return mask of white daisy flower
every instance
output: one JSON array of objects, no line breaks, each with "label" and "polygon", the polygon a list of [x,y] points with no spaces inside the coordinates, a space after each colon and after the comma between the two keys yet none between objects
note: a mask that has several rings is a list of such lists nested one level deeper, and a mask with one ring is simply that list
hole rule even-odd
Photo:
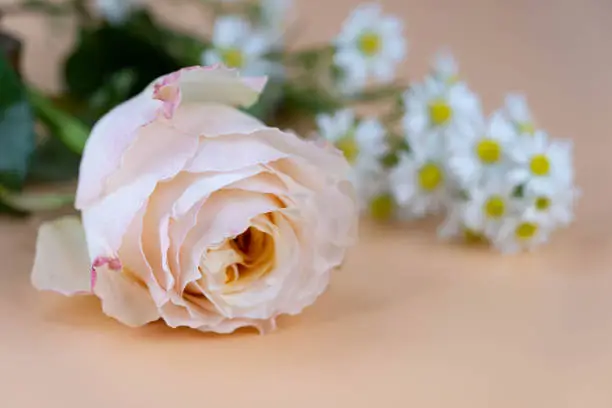
[{"label": "white daisy flower", "polygon": [[293,5],[293,0],[261,0],[260,6],[261,20],[262,27],[268,34],[272,41],[276,45],[282,45],[284,35],[286,30],[287,18]]},{"label": "white daisy flower", "polygon": [[388,172],[382,165],[379,160],[362,159],[354,165],[349,176],[354,186],[359,207],[362,212],[368,213],[376,219],[385,220],[391,218],[394,207],[394,201],[389,189],[389,176]]},{"label": "white daisy flower", "polygon": [[408,218],[420,217],[440,212],[448,201],[451,190],[448,176],[444,164],[444,151],[433,143],[426,143],[427,139],[423,139],[424,143],[410,143],[411,152],[401,153],[398,164],[390,171],[390,179],[391,189],[398,206],[403,209],[402,213]]},{"label": "white daisy flower", "polygon": [[478,120],[482,115],[479,101],[475,94],[468,88],[466,84],[461,82],[451,85],[438,80],[432,76],[428,76],[423,82],[413,85],[404,95],[404,103],[406,111],[403,120],[404,131],[408,134],[421,134],[430,130],[438,132],[451,128],[455,128],[463,123],[468,123],[474,120]]},{"label": "white daisy flower", "polygon": [[531,194],[549,191],[571,186],[573,181],[572,150],[572,145],[570,141],[556,140],[549,140],[547,134],[538,130],[533,137],[519,139],[509,151],[510,156],[516,165],[508,174],[509,180],[516,185],[525,185],[526,193]]},{"label": "white daisy flower", "polygon": [[532,136],[535,132],[535,126],[524,95],[512,93],[514,94],[508,94],[505,100],[505,110],[506,114],[516,129],[519,134]]},{"label": "white daisy flower", "polygon": [[342,151],[352,167],[349,177],[355,188],[360,209],[364,212],[368,211],[377,218],[390,218],[394,204],[390,198],[388,172],[381,163],[381,159],[389,150],[384,127],[376,119],[357,120],[353,111],[348,108],[337,112],[332,115],[320,115],[316,118],[320,135],[335,145],[338,149]]},{"label": "white daisy flower", "polygon": [[580,193],[574,187],[561,187],[556,191],[542,191],[538,193],[533,193],[527,192],[523,200],[524,206],[526,207],[525,214],[529,218],[537,220],[540,223],[550,228],[564,227],[570,224],[573,220],[573,211],[574,205]]},{"label": "white daisy flower", "polygon": [[432,68],[432,72],[434,77],[440,81],[449,85],[455,84],[459,79],[459,71],[458,66],[452,54],[447,51],[442,51],[437,54],[434,60]]},{"label": "white daisy flower", "polygon": [[333,143],[336,147],[342,151],[349,162],[354,165],[361,161],[367,161],[380,159],[388,152],[389,148],[386,138],[386,131],[380,122],[375,119],[366,119],[361,121],[357,121],[353,110],[346,109],[335,113],[334,115],[319,115],[316,119],[321,136]]},{"label": "white daisy flower", "polygon": [[517,203],[513,195],[515,189],[513,185],[507,182],[502,178],[490,180],[478,187],[472,189],[467,192],[468,198],[464,206],[463,221],[466,227],[473,231],[481,231],[488,239],[493,239],[506,218],[513,216],[517,211]]},{"label": "white daisy flower", "polygon": [[449,154],[449,169],[461,185],[467,188],[471,188],[488,178],[495,177],[508,170],[507,150],[516,139],[517,135],[510,122],[505,118],[501,112],[496,112],[487,122],[482,118],[475,120],[470,124],[461,124],[459,133],[447,139],[447,143]]},{"label": "white daisy flower", "polygon": [[270,50],[270,42],[267,36],[259,32],[252,29],[248,21],[238,16],[224,16],[216,19],[212,38],[213,48],[204,52],[202,56],[202,64],[207,65],[221,63],[228,67],[240,70],[242,74],[253,75],[260,75],[269,74],[273,68],[273,64],[264,59],[265,54]]},{"label": "white daisy flower", "polygon": [[94,5],[96,11],[106,20],[111,24],[116,25],[124,23],[136,9],[142,7],[143,0],[95,0]]},{"label": "white daisy flower", "polygon": [[396,65],[405,58],[407,45],[403,35],[403,23],[396,17],[383,15],[379,4],[366,4],[356,8],[345,21],[341,32],[335,40],[335,44],[337,48],[334,58],[335,64],[342,69],[345,76],[342,84],[348,92],[358,90],[364,87],[371,76],[379,82],[388,82],[393,79]]},{"label": "white daisy flower", "polygon": [[547,242],[551,231],[548,227],[544,225],[537,220],[524,215],[518,216],[507,217],[502,223],[496,234],[491,239],[494,246],[504,253],[515,253],[524,250],[532,250],[537,246]]},{"label": "white daisy flower", "polygon": [[466,202],[458,200],[452,203],[452,204],[447,212],[444,222],[438,229],[438,236],[443,239],[459,239],[469,244],[480,244],[488,242],[488,240],[481,229],[480,230],[468,227],[465,221],[465,212]]}]

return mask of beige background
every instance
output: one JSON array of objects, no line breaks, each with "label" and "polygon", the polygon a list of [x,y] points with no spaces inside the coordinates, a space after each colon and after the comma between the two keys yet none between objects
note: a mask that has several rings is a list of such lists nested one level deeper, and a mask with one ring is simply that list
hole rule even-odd
[{"label": "beige background", "polygon": [[[402,226],[363,225],[361,243],[353,252],[345,269],[335,275],[330,290],[300,317],[283,319],[280,331],[264,337],[246,333],[223,337],[169,329],[157,324],[138,330],[127,329],[100,314],[97,302],[89,299],[64,299],[52,294],[38,294],[28,285],[37,221],[0,220],[0,407],[215,407],[258,406],[281,407],[612,407],[612,183],[612,140],[609,123],[612,116],[612,3],[608,0],[383,0],[386,9],[404,17],[412,48],[403,73],[413,77],[422,75],[436,48],[448,45],[461,62],[463,74],[491,110],[500,103],[506,90],[526,90],[539,122],[553,134],[575,139],[578,178],[584,193],[574,226],[555,236],[552,244],[533,255],[503,257],[487,250],[438,243],[431,223]],[[8,19],[7,26],[28,36],[26,73],[37,84],[52,87],[57,85],[55,63],[68,43],[65,32],[52,31],[38,19],[22,18]],[[344,0],[298,0],[305,43],[328,40],[356,1]],[[164,9],[176,24],[202,25],[196,14],[176,5]]]}]

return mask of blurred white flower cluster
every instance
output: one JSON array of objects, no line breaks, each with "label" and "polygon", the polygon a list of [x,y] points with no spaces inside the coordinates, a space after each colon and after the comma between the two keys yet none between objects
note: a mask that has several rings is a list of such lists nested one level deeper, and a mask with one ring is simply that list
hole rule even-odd
[{"label": "blurred white flower cluster", "polygon": [[[420,82],[411,84],[389,118],[356,118],[354,111],[344,109],[332,114],[319,115],[317,119],[320,134],[341,149],[353,166],[353,178],[362,210],[377,218],[410,220],[431,215],[445,215],[445,220],[439,230],[441,237],[490,244],[499,250],[508,253],[531,249],[547,240],[552,232],[572,222],[574,205],[579,194],[574,184],[571,142],[552,138],[536,128],[524,97],[516,94],[508,95],[503,108],[485,118],[479,99],[459,77],[457,65],[449,53],[443,53],[437,57],[430,73]],[[353,87],[362,85],[369,76],[386,81],[392,77],[394,65],[403,57],[404,41],[401,37],[401,25],[393,18],[381,16],[379,6],[364,6],[353,12],[337,42],[336,62],[350,72],[346,77]],[[373,49],[378,50],[376,58],[368,54]]]},{"label": "blurred white flower cluster", "polygon": [[223,14],[215,18],[212,39],[212,48],[205,51],[202,55],[201,63],[205,65],[220,63],[226,66],[238,69],[245,75],[262,75],[277,76],[282,74],[282,65],[269,59],[267,55],[282,48],[284,38],[286,19],[292,4],[291,0],[262,0],[258,2],[250,2],[235,0],[231,1],[225,0],[226,3],[239,3],[251,6],[246,13]]},{"label": "blurred white flower cluster", "polygon": [[143,6],[143,0],[94,0],[94,6],[97,12],[109,22],[110,24],[117,25],[123,24],[133,12]]},{"label": "blurred white flower cluster", "polygon": [[[239,70],[245,75],[266,75],[280,85],[276,95],[264,99],[276,104],[273,113],[288,111],[303,118],[314,117],[319,134],[341,150],[352,165],[352,177],[363,212],[380,219],[414,219],[436,214],[447,217],[439,230],[442,237],[489,243],[503,252],[516,252],[545,242],[553,231],[571,222],[578,191],[574,184],[571,142],[551,138],[536,128],[523,95],[508,95],[503,108],[486,118],[478,98],[460,78],[457,65],[449,53],[438,54],[429,74],[421,81],[410,84],[409,88],[395,84],[397,66],[406,58],[408,48],[402,21],[397,17],[385,14],[379,4],[362,4],[349,14],[335,38],[325,45],[304,50],[289,50],[287,30],[292,0],[205,0],[202,4],[210,5],[213,15],[212,36],[201,50],[200,61],[204,66],[219,63]],[[142,4],[142,0],[96,0],[101,13],[112,23],[121,23],[126,15]],[[351,106],[360,102],[381,102],[392,101],[390,112],[378,118],[358,116]]]}]

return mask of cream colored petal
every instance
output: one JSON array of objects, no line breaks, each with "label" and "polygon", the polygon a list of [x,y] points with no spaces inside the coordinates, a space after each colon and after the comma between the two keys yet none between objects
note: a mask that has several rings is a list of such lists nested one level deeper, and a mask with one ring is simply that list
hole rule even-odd
[{"label": "cream colored petal", "polygon": [[195,136],[216,137],[233,134],[249,134],[263,129],[267,126],[257,119],[245,113],[227,105],[211,104],[191,104],[182,106],[176,111],[172,119],[172,126],[178,130],[186,134]]},{"label": "cream colored petal", "polygon": [[311,193],[303,189],[300,191],[291,190],[287,184],[282,181],[274,171],[269,171],[268,171],[237,181],[228,186],[229,189],[236,189],[267,194],[271,194],[275,196],[286,206],[295,206],[304,197],[302,196]]},{"label": "cream colored petal", "polygon": [[153,83],[146,92],[151,93],[153,98],[162,100],[171,106],[167,110],[171,112],[178,104],[203,103],[219,103],[227,105],[248,107],[256,102],[267,81],[266,77],[252,78],[241,78],[237,70],[226,68],[220,65],[208,67],[197,66],[185,68],[160,78]]},{"label": "cream colored petal", "polygon": [[90,205],[99,198],[103,191],[106,180],[119,166],[124,152],[136,138],[141,127],[155,119],[162,104],[145,95],[140,95],[123,103],[112,110],[96,123],[88,139],[83,155],[80,168],[76,202],[77,209],[82,209]]},{"label": "cream colored petal", "polygon": [[197,172],[221,172],[232,171],[251,166],[260,164],[264,164],[284,158],[289,157],[289,153],[282,151],[260,139],[257,135],[268,132],[267,130],[246,135],[240,135],[234,134],[216,138],[204,138],[200,144],[197,154],[186,168],[186,171]]},{"label": "cream colored petal", "polygon": [[206,198],[211,194],[232,184],[251,177],[265,171],[264,167],[258,165],[254,165],[233,171],[223,172],[212,172],[200,174],[190,174],[193,181],[188,187],[184,189],[181,195],[174,200],[171,210],[172,217],[177,218],[188,211],[199,201]]},{"label": "cream colored petal", "polygon": [[83,224],[86,232],[88,249],[91,260],[101,256],[114,257],[119,249],[124,235],[128,227],[137,213],[144,207],[149,196],[153,191],[158,181],[153,177],[141,179],[137,182],[119,189],[94,205],[82,211]]},{"label": "cream colored petal", "polygon": [[179,132],[167,123],[155,122],[145,126],[140,129],[138,137],[123,154],[121,164],[108,180],[105,191],[108,194],[123,186],[137,182],[140,178],[148,178],[160,181],[171,178],[184,168],[186,164],[195,154],[199,143],[197,136],[187,135]]},{"label": "cream colored petal", "polygon": [[160,315],[158,310],[151,296],[149,291],[143,283],[136,280],[136,278],[125,268],[119,271],[112,270],[106,267],[102,267],[98,269],[98,277],[96,285],[94,289],[96,294],[101,300],[104,313],[114,318],[122,323],[131,327],[138,327],[159,319]]},{"label": "cream colored petal", "polygon": [[143,206],[159,182],[173,177],[182,169],[193,154],[197,146],[197,138],[183,135],[166,126],[155,123],[144,127],[141,131],[141,137],[133,143],[124,155],[121,168],[110,177],[107,184],[108,194],[101,200],[83,209],[83,221],[87,235],[90,255],[92,259],[99,256],[114,256],[119,248],[123,235],[135,215]]},{"label": "cream colored petal", "polygon": [[170,297],[167,291],[161,285],[158,279],[153,272],[153,269],[145,256],[142,243],[143,229],[143,219],[147,208],[143,206],[134,217],[131,223],[127,229],[122,239],[122,243],[118,253],[122,264],[126,268],[131,271],[147,286],[153,300],[158,308],[167,303]]},{"label": "cream colored petal", "polygon": [[[349,166],[345,159],[338,151],[321,148],[313,143],[302,140],[292,134],[281,131],[275,128],[267,128],[248,135],[228,135],[216,138],[207,138],[201,143],[197,153],[187,170],[196,172],[213,171],[228,171],[256,164],[270,163],[285,158],[295,158],[304,162],[335,178],[343,178],[348,174]],[[233,160],[226,160],[229,156]]]},{"label": "cream colored petal", "polygon": [[319,169],[330,178],[338,180],[346,178],[351,168],[341,152],[335,149],[325,148],[312,141],[306,141],[291,133],[282,132],[277,129],[270,129],[269,131],[265,131],[258,132],[254,135],[275,148],[286,153],[291,157],[298,159],[303,159],[306,163]]},{"label": "cream colored petal", "polygon": [[36,248],[36,252],[31,279],[33,286],[40,290],[55,291],[67,296],[89,292],[91,288],[91,276],[90,271],[91,265],[88,255],[83,227],[78,217],[66,217],[42,224],[39,230]]}]

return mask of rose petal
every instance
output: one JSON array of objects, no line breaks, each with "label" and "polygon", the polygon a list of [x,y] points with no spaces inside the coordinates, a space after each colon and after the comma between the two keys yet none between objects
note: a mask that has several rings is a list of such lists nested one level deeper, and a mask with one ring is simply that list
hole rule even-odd
[{"label": "rose petal", "polygon": [[153,300],[149,291],[141,282],[137,281],[126,267],[119,271],[112,270],[105,266],[98,270],[98,280],[94,289],[95,293],[101,300],[104,313],[131,327],[137,327],[159,319],[159,312]]},{"label": "rose petal", "polygon": [[124,153],[121,164],[108,180],[106,192],[110,193],[121,187],[135,182],[142,178],[151,178],[160,181],[170,178],[179,173],[194,155],[198,146],[198,138],[180,133],[165,123],[155,122],[145,126],[140,129],[138,137]]},{"label": "rose petal", "polygon": [[108,188],[112,191],[100,201],[83,210],[83,221],[88,239],[89,252],[92,259],[99,256],[114,256],[119,248],[123,235],[134,216],[145,203],[159,182],[174,176],[182,169],[193,154],[197,146],[197,138],[180,134],[163,124],[155,123],[142,128],[141,135],[125,153],[122,167],[108,179]]},{"label": "rose petal", "polygon": [[40,290],[55,291],[68,296],[90,291],[90,270],[91,266],[87,252],[87,248],[83,226],[78,218],[72,216],[62,218],[42,224],[39,230],[36,248],[36,254],[31,279],[34,286]]},{"label": "rose petal", "polygon": [[134,272],[137,277],[146,284],[153,300],[158,308],[165,304],[169,299],[169,295],[161,286],[157,278],[154,274],[152,268],[144,254],[142,241],[143,229],[143,222],[146,210],[146,207],[143,206],[134,217],[123,238],[121,246],[119,250],[119,256],[123,266]]},{"label": "rose petal", "polygon": [[156,118],[162,103],[142,94],[117,106],[96,123],[90,135],[83,153],[80,169],[76,201],[76,209],[82,209],[90,205],[99,198],[105,187],[106,178],[112,174],[119,166],[124,152],[136,137],[140,128],[146,124],[150,123]]},{"label": "rose petal", "polygon": [[232,134],[243,134],[247,135],[256,131],[266,129],[265,124],[253,117],[230,106],[217,104],[192,104],[190,105],[183,105],[176,111],[172,120],[172,126],[185,134],[196,136],[215,137]]},{"label": "rose petal", "polygon": [[258,78],[240,78],[238,71],[218,65],[210,67],[202,67],[198,66],[185,68],[160,78],[150,88],[154,99],[161,100],[168,107],[164,109],[171,117],[179,104],[204,103],[218,103],[233,106],[243,106],[248,107],[256,102],[267,81],[266,77]]}]

